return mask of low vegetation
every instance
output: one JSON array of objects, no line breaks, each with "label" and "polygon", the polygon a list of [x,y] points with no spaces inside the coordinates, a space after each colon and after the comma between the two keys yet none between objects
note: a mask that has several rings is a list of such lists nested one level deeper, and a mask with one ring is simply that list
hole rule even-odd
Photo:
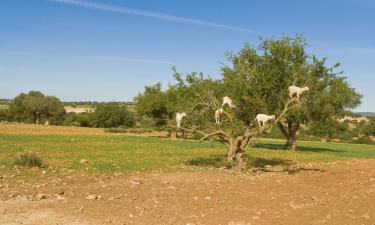
[{"label": "low vegetation", "polygon": [[[50,134],[38,134],[39,130],[30,133],[30,128],[25,132],[20,124],[20,130],[16,127],[8,132],[0,132],[0,165],[12,166],[12,159],[20,154],[25,154],[25,150],[36,152],[49,166],[96,172],[125,172],[160,169],[165,170],[173,168],[196,166],[202,167],[227,167],[227,147],[219,142],[173,139],[152,137],[138,136],[115,135],[102,133],[98,135],[96,129],[92,135],[84,135],[85,131],[78,135],[72,135],[74,129],[79,130],[78,134],[82,128],[70,128],[69,132],[61,133],[64,128],[51,130]],[[279,165],[283,166],[298,163],[325,162],[350,159],[375,158],[375,146],[332,143],[325,143],[313,141],[299,141],[299,151],[293,152],[285,150],[285,144],[283,140],[267,139],[260,139],[249,148],[245,160],[249,167],[263,167],[269,165]],[[21,156],[18,165],[29,165],[22,162],[40,162],[35,155]],[[86,159],[88,163],[81,163],[82,159]],[[87,132],[93,128],[87,128]],[[30,165],[42,165],[32,163]]]},{"label": "low vegetation", "polygon": [[43,167],[43,162],[41,158],[36,154],[32,152],[22,152],[24,153],[19,153],[15,159],[14,160],[13,164],[17,166],[28,167],[39,167],[39,168]]}]

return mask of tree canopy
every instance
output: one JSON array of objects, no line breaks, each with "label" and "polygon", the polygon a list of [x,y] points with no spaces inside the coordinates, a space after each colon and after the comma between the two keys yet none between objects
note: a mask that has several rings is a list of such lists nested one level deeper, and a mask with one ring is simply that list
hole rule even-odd
[{"label": "tree canopy", "polygon": [[9,109],[10,113],[14,118],[15,120],[25,122],[30,122],[39,123],[42,118],[46,120],[53,119],[60,116],[64,114],[65,112],[64,108],[59,99],[53,96],[46,96],[38,91],[31,91],[26,94],[22,93],[16,97],[14,99],[11,103]]},{"label": "tree canopy", "polygon": [[108,128],[121,126],[130,127],[134,125],[135,121],[134,115],[130,112],[128,111],[127,106],[115,104],[101,104],[96,107],[96,108],[94,112],[91,116],[91,122],[93,127]]},{"label": "tree canopy", "polygon": [[[190,110],[193,106],[209,98],[219,100],[228,95],[236,105],[236,110],[226,110],[230,113],[231,135],[238,135],[244,132],[249,125],[253,123],[256,115],[260,113],[271,115],[280,115],[284,110],[286,105],[290,99],[287,88],[293,85],[300,87],[308,86],[309,90],[303,93],[298,107],[294,107],[287,111],[283,119],[277,120],[277,125],[287,140],[288,149],[296,149],[297,145],[298,131],[302,125],[313,127],[319,126],[323,128],[328,124],[332,124],[336,117],[359,105],[361,97],[348,83],[342,72],[338,71],[340,65],[327,66],[326,58],[320,59],[305,50],[307,43],[303,36],[283,37],[279,39],[261,39],[260,44],[256,46],[246,43],[241,50],[236,53],[227,53],[228,64],[221,67],[222,77],[216,80],[198,73],[192,73],[185,76],[185,78],[174,70],[174,77],[176,82],[163,91],[160,84],[150,87],[146,87],[145,92],[136,98],[137,110],[148,115],[163,120],[163,126],[168,119],[173,120],[176,112],[187,111],[196,115],[188,122],[201,128],[214,126],[213,107],[208,115],[200,112]],[[224,122],[221,126],[224,130],[228,124]],[[214,104],[217,108],[221,104]],[[229,117],[225,120],[229,122]]]},{"label": "tree canopy", "polygon": [[237,101],[241,109],[241,113],[240,117],[243,121],[250,120],[258,113],[279,114],[288,98],[287,88],[292,85],[301,87],[306,86],[310,89],[303,94],[301,107],[295,108],[288,112],[285,120],[279,121],[278,126],[286,138],[289,149],[296,149],[297,133],[302,123],[313,125],[321,125],[350,109],[352,109],[359,105],[361,96],[350,86],[341,72],[336,72],[340,64],[330,67],[326,65],[326,59],[319,59],[313,55],[308,54],[305,50],[306,40],[300,36],[292,38],[288,37],[284,37],[278,40],[272,39],[264,39],[259,46],[255,47],[247,44],[236,54],[230,53],[226,56],[232,65],[223,67],[223,80],[226,92]]}]

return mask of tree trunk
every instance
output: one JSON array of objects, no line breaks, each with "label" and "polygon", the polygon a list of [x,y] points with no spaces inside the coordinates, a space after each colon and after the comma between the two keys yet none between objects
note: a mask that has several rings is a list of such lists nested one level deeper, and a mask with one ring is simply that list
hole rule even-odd
[{"label": "tree trunk", "polygon": [[37,112],[35,114],[35,121],[34,119],[35,124],[39,124],[40,122],[40,114],[41,113]]},{"label": "tree trunk", "polygon": [[286,143],[288,150],[292,150],[293,151],[297,150],[297,132],[300,127],[300,122],[298,121],[288,121],[287,128],[281,123],[276,124],[279,126],[279,127],[282,133],[285,137],[287,139],[287,143]]},{"label": "tree trunk", "polygon": [[233,165],[236,170],[241,170],[241,171],[246,169],[246,164],[243,159],[246,148],[246,144],[245,146],[243,142],[244,141],[242,137],[238,137],[234,140],[231,140],[231,141],[228,154],[228,161],[229,165]]},{"label": "tree trunk", "polygon": [[298,132],[294,131],[290,133],[287,141],[288,150],[292,150],[293,151],[297,150],[297,133]]}]

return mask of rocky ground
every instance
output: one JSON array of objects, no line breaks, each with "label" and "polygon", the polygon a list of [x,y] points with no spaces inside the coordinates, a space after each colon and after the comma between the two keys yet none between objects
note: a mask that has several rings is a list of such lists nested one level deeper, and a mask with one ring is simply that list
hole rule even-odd
[{"label": "rocky ground", "polygon": [[0,179],[0,224],[123,224],[253,224],[283,224],[287,225],[316,224],[358,224],[375,225],[375,160],[359,160],[333,163],[268,167],[251,173],[236,173],[220,169],[212,169],[202,168],[191,171],[134,173],[130,175],[120,174],[105,175],[101,174],[91,174],[61,169],[52,168],[45,170],[3,169]]}]

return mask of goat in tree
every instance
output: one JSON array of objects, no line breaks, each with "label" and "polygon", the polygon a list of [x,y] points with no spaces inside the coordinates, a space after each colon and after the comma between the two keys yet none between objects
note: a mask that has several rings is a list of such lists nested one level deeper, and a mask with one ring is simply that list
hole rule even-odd
[{"label": "goat in tree", "polygon": [[224,112],[223,108],[219,108],[221,109],[216,109],[215,112],[215,124],[218,125],[220,124],[220,118],[222,113],[224,113]]},{"label": "goat in tree", "polygon": [[178,128],[182,127],[181,126],[182,120],[185,116],[186,118],[186,114],[185,112],[181,113],[177,112],[176,117],[176,123]]},{"label": "goat in tree", "polygon": [[226,104],[227,105],[231,108],[236,108],[231,99],[227,96],[225,96],[224,98],[223,96],[223,101],[222,106],[223,108]]},{"label": "goat in tree", "polygon": [[266,123],[270,120],[275,120],[275,115],[269,115],[271,116],[264,114],[257,114],[256,119],[257,123],[258,121],[259,128],[260,126],[263,130],[265,127]]},{"label": "goat in tree", "polygon": [[299,100],[301,94],[306,91],[309,91],[309,88],[307,86],[300,88],[302,87],[295,86],[293,85],[288,88],[289,96],[292,99],[295,94],[298,100]]}]

